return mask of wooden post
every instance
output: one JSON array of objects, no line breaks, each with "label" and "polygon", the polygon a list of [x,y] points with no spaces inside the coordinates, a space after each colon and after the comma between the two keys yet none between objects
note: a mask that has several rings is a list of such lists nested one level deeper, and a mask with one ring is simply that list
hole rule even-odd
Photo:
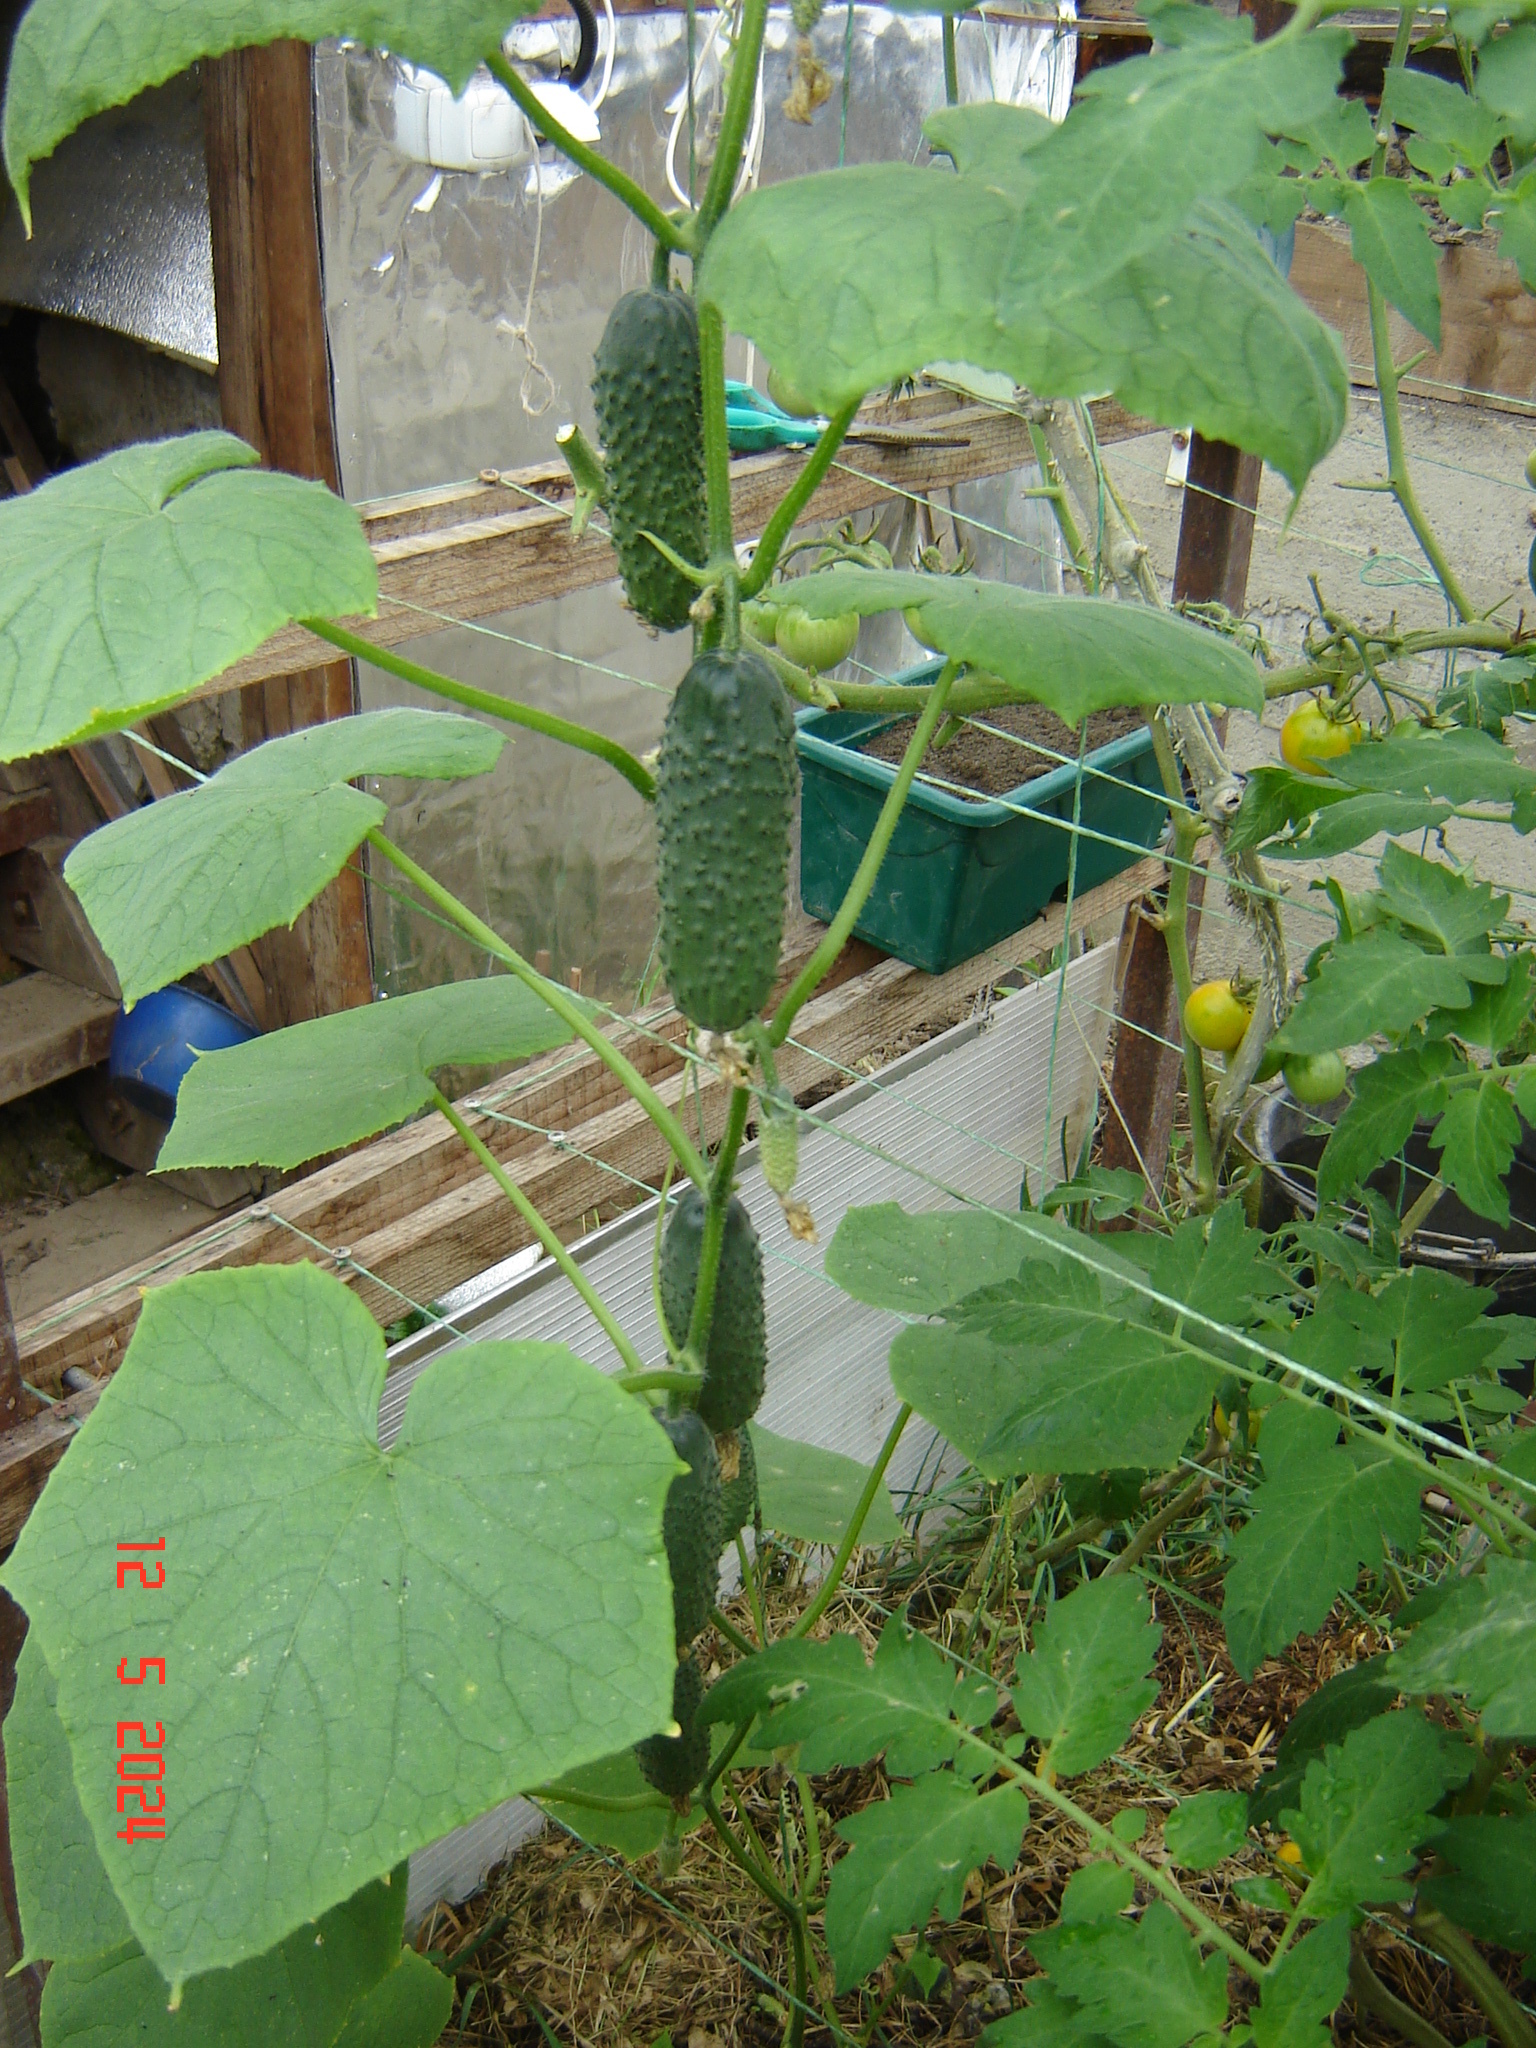
[{"label": "wooden post", "polygon": [[[1103,1162],[1136,1171],[1138,1153],[1159,1192],[1166,1169],[1177,1093],[1183,1075],[1182,1056],[1168,1042],[1180,1039],[1177,1003],[1164,935],[1133,907],[1127,915],[1137,918],[1123,990],[1111,1086],[1119,1114],[1111,1108],[1104,1127]],[[1174,602],[1219,603],[1238,615],[1244,606],[1262,464],[1259,458],[1197,434],[1192,439],[1174,578]],[[1191,959],[1195,956],[1205,876],[1192,876],[1187,934]],[[1214,721],[1224,740],[1225,715]]]},{"label": "wooden post", "polygon": [[[269,465],[340,488],[321,277],[313,140],[311,52],[306,44],[284,41],[204,61],[202,72],[216,302],[221,410],[225,425],[253,445]],[[266,989],[266,1016],[273,1026],[295,1022],[372,1000],[364,884],[360,872],[348,867],[299,918],[292,930],[271,933],[254,947]],[[254,684],[241,693],[244,745],[352,713],[356,686],[349,661]]]}]

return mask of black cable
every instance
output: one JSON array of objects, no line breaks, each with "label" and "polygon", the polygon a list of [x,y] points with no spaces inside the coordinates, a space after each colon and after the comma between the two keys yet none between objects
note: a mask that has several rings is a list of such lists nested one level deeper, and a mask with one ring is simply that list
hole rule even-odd
[{"label": "black cable", "polygon": [[562,82],[574,89],[579,89],[588,79],[595,65],[598,45],[598,36],[595,12],[589,0],[569,0],[578,22],[580,34],[577,54],[569,65],[562,66],[559,76]]}]

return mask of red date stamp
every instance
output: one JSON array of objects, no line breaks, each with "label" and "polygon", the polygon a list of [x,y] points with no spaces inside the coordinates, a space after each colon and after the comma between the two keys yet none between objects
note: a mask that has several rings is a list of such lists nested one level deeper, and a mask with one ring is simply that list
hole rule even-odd
[{"label": "red date stamp", "polygon": [[[145,1839],[164,1840],[164,1729],[161,1721],[119,1720],[116,1726],[117,1811],[126,1821],[117,1838],[130,1843]],[[165,1538],[149,1542],[125,1542],[117,1544],[116,1590],[157,1590],[165,1584],[164,1550]],[[119,1683],[138,1687],[148,1682],[165,1685],[166,1671],[164,1657],[122,1658],[118,1666]]]}]

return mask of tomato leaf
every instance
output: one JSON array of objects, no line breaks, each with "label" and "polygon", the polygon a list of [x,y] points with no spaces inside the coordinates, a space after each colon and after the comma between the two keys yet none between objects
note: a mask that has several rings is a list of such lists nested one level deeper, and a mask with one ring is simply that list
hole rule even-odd
[{"label": "tomato leaf", "polygon": [[1383,1055],[1352,1074],[1350,1102],[1329,1136],[1318,1169],[1317,1190],[1320,1203],[1337,1202],[1385,1160],[1394,1157],[1404,1145],[1420,1117],[1437,1113],[1443,1103],[1442,1082],[1461,1065],[1451,1047],[1439,1043]]},{"label": "tomato leaf", "polygon": [[1458,1277],[1420,1264],[1393,1281],[1377,1299],[1384,1312],[1383,1323],[1394,1331],[1397,1378],[1405,1391],[1424,1391],[1479,1372],[1502,1346],[1508,1332],[1508,1319],[1488,1315],[1497,1298],[1494,1289],[1472,1287]]},{"label": "tomato leaf", "polygon": [[1435,1873],[1420,1883],[1419,1898],[1443,1912],[1475,1937],[1521,1954],[1536,1951],[1536,1809],[1508,1815],[1485,1813],[1454,1815],[1435,1843]]},{"label": "tomato leaf", "polygon": [[1487,935],[1507,919],[1511,898],[1506,894],[1496,896],[1490,883],[1475,883],[1443,862],[1431,861],[1394,844],[1386,846],[1378,866],[1380,893],[1385,906],[1400,922],[1435,939],[1447,955],[1486,952]]},{"label": "tomato leaf", "polygon": [[1384,833],[1388,834],[1437,830],[1452,814],[1450,806],[1438,800],[1392,792],[1368,792],[1335,800],[1321,810],[1306,833],[1266,848],[1271,859],[1321,860],[1352,849]]},{"label": "tomato leaf", "polygon": [[1300,1910],[1309,1917],[1322,1919],[1360,1905],[1396,1902],[1412,1896],[1408,1874],[1417,1848],[1437,1835],[1445,1825],[1431,1814],[1447,1789],[1465,1778],[1471,1756],[1465,1745],[1454,1745],[1417,1712],[1403,1711],[1372,1719],[1307,1766],[1297,1809],[1280,1817],[1300,1849],[1309,1880]]},{"label": "tomato leaf", "polygon": [[1077,2001],[1084,2031],[1103,2034],[1122,2048],[1181,2048],[1194,2037],[1213,2033],[1224,2024],[1228,2011],[1226,1959],[1217,1951],[1202,1962],[1198,1948],[1167,1903],[1155,1899],[1138,1921],[1116,1919],[1075,1926],[1057,1926],[1031,1938],[1028,1947],[1059,1989]]},{"label": "tomato leaf", "polygon": [[825,1254],[825,1275],[853,1299],[874,1307],[914,1316],[939,1314],[976,1288],[1012,1277],[1032,1251],[1031,1241],[1007,1218],[979,1209],[908,1214],[894,1202],[851,1209],[844,1215]]},{"label": "tomato leaf", "polygon": [[[671,1594],[661,1533],[663,1500],[679,1466],[664,1435],[634,1400],[556,1344],[462,1344],[430,1362],[412,1389],[399,1437],[387,1452],[377,1438],[385,1343],[369,1312],[340,1281],[303,1264],[196,1274],[149,1292],[125,1357],[34,1508],[2,1575],[48,1658],[96,1846],[138,1941],[172,1984],[257,1956],[425,1843],[529,1786],[643,1737],[668,1719],[675,1662]],[[165,1658],[152,1712],[165,1725],[166,1838],[125,1846],[99,1744],[124,1708],[119,1659]],[[125,1540],[163,1540],[164,1585],[117,1589],[109,1562]]]},{"label": "tomato leaf", "polygon": [[1506,1181],[1521,1134],[1521,1123],[1507,1089],[1499,1079],[1488,1076],[1475,1087],[1455,1091],[1429,1139],[1430,1147],[1441,1151],[1440,1173],[1468,1209],[1507,1226],[1511,1215]]},{"label": "tomato leaf", "polygon": [[1439,1041],[1452,1034],[1463,1042],[1497,1054],[1506,1048],[1519,1034],[1536,1004],[1536,970],[1529,955],[1521,952],[1509,958],[1509,971],[1503,985],[1474,987],[1472,1002],[1465,1010],[1431,1014],[1425,1025],[1426,1038]]},{"label": "tomato leaf", "polygon": [[1536,773],[1519,762],[1510,748],[1486,732],[1462,726],[1430,734],[1399,726],[1385,740],[1361,743],[1328,764],[1332,778],[1352,788],[1443,799],[1451,804],[1488,803],[1527,797],[1536,791]]},{"label": "tomato leaf", "polygon": [[1170,1860],[1184,1868],[1200,1871],[1213,1868],[1243,1847],[1247,1839],[1249,1816],[1247,1796],[1241,1792],[1209,1791],[1183,1799],[1168,1816],[1163,1826],[1163,1842]]},{"label": "tomato leaf", "polygon": [[1475,85],[1476,98],[1480,106],[1489,110],[1505,133],[1521,144],[1536,142],[1536,27],[1527,22],[1518,24],[1485,45],[1478,55]]},{"label": "tomato leaf", "polygon": [[1079,1775],[1113,1754],[1157,1695],[1157,1682],[1150,1675],[1163,1631],[1151,1621],[1149,1596],[1137,1581],[1127,1576],[1086,1581],[1053,1605],[1035,1629],[1031,1649],[1016,1660],[1012,1692],[1014,1708],[1023,1729],[1041,1744],[1038,1772],[1052,1779]]},{"label": "tomato leaf", "polygon": [[[116,451],[0,504],[0,760],[14,760],[118,729],[181,700],[294,619],[375,612],[376,567],[355,511],[321,485],[254,466],[255,452],[229,433],[204,432]],[[13,92],[21,44],[44,8],[37,4],[25,15],[12,68]]]},{"label": "tomato leaf", "polygon": [[1272,1766],[1249,1795],[1249,1819],[1253,1826],[1274,1825],[1281,1812],[1296,1806],[1308,1763],[1356,1729],[1394,1706],[1400,1689],[1386,1674],[1388,1656],[1384,1653],[1341,1671],[1303,1701],[1287,1725]]},{"label": "tomato leaf", "polygon": [[1416,1547],[1419,1533],[1418,1480],[1414,1470],[1365,1442],[1348,1449],[1337,1446],[1338,1419],[1330,1409],[1286,1402],[1266,1414],[1261,1454],[1265,1478],[1252,1494],[1250,1517],[1234,1538],[1223,1593],[1223,1622],[1234,1665],[1247,1681],[1263,1659],[1321,1625],[1339,1592],[1353,1587],[1361,1565],[1379,1560],[1384,1537],[1408,1551]]},{"label": "tomato leaf", "polygon": [[1457,85],[1428,71],[1407,67],[1394,69],[1387,83],[1382,111],[1385,118],[1427,140],[1445,145],[1462,165],[1475,171],[1484,168],[1509,124],[1501,121],[1482,90],[1481,69],[1477,98]]},{"label": "tomato leaf", "polygon": [[1338,1914],[1315,1927],[1265,1973],[1260,2001],[1249,2012],[1256,2048],[1323,2048],[1331,2038],[1324,2025],[1347,1993],[1350,1956],[1350,1924],[1347,1914]]},{"label": "tomato leaf", "polygon": [[1394,932],[1375,929],[1352,943],[1337,945],[1302,988],[1297,1006],[1271,1042],[1286,1052],[1326,1052],[1360,1042],[1378,1032],[1402,1033],[1434,1008],[1461,1009],[1470,1002],[1469,978],[1461,962],[1425,952]]},{"label": "tomato leaf", "polygon": [[444,779],[487,772],[503,746],[503,737],[482,723],[452,714],[397,707],[328,722],[272,740],[245,752],[195,789],[147,804],[86,837],[70,853],[64,873],[119,973],[128,1004],[279,925],[288,925],[335,875],[388,809],[382,798],[353,786],[358,777],[403,775]]},{"label": "tomato leaf", "polygon": [[1491,1737],[1528,1740],[1536,1736],[1536,1561],[1491,1556],[1482,1576],[1457,1580],[1442,1604],[1415,1629],[1407,1644],[1392,1655],[1390,1674],[1403,1691],[1419,1694],[1460,1694],[1481,1715],[1485,1732]]},{"label": "tomato leaf", "polygon": [[1425,215],[1403,182],[1384,175],[1362,183],[1345,179],[1338,184],[1343,213],[1351,231],[1351,252],[1378,290],[1438,349],[1441,324],[1437,262]]},{"label": "tomato leaf", "polygon": [[1030,1815],[1026,1798],[1016,1787],[1007,1784],[980,1796],[968,1782],[945,1770],[891,1788],[890,1798],[837,1823],[837,1831],[852,1847],[834,1866],[825,1906],[825,1935],[835,1963],[837,1993],[848,1991],[884,1961],[897,1934],[924,1927],[935,1910],[946,1921],[958,1917],[969,1872],[991,1860],[1005,1870],[1012,1868]]},{"label": "tomato leaf", "polygon": [[1028,1981],[1028,2004],[983,2029],[980,2039],[984,2048],[1110,2048],[1103,2036],[1093,2034],[1085,2027],[1076,2001],[1066,1996],[1047,1977],[1037,1976]]},{"label": "tomato leaf", "polygon": [[444,1066],[511,1062],[569,1042],[572,1031],[531,989],[509,975],[497,974],[476,980],[449,984],[322,1017],[198,1057],[180,1084],[174,1121],[157,1158],[160,1168],[246,1164],[294,1167],[401,1123],[433,1100],[432,1072]]}]

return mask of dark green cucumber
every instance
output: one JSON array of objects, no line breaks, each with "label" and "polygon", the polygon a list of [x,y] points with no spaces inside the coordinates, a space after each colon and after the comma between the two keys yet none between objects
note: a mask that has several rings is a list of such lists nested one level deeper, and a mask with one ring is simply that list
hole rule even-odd
[{"label": "dark green cucumber", "polygon": [[664,1539],[673,1589],[676,1641],[680,1651],[704,1629],[716,1597],[720,1558],[724,1543],[720,1469],[713,1435],[694,1409],[673,1417],[656,1417],[689,1470],[675,1479],[669,1491],[664,1511]]},{"label": "dark green cucumber", "polygon": [[755,1451],[749,1429],[743,1425],[735,1434],[739,1459],[736,1476],[722,1483],[722,1499],[725,1539],[728,1544],[745,1528],[755,1524],[758,1511],[758,1485]]},{"label": "dark green cucumber", "polygon": [[679,1659],[673,1686],[672,1715],[682,1731],[679,1736],[653,1735],[634,1745],[641,1775],[657,1790],[675,1799],[685,1799],[705,1777],[710,1763],[710,1736],[708,1726],[700,1726],[695,1719],[705,1691],[703,1680],[691,1653]]},{"label": "dark green cucumber", "polygon": [[[727,1206],[702,1383],[696,1404],[698,1414],[714,1434],[737,1429],[756,1412],[764,1391],[767,1357],[762,1256],[759,1239],[746,1207],[734,1195]],[[679,1349],[686,1343],[697,1285],[706,1212],[704,1197],[691,1185],[675,1205],[663,1239],[660,1269],[661,1304],[673,1345]]]},{"label": "dark green cucumber", "polygon": [[626,294],[613,308],[595,356],[594,399],[607,479],[606,505],[626,597],[643,621],[664,631],[685,627],[698,590],[643,535],[653,532],[686,561],[702,566],[707,552],[702,416],[697,313],[692,298],[682,292],[652,287]]},{"label": "dark green cucumber", "polygon": [[762,1010],[778,973],[791,831],[798,778],[792,709],[784,690],[760,654],[708,652],[694,661],[675,694],[665,722],[656,780],[661,957],[672,998],[692,1024],[716,1032],[734,1031]]}]

